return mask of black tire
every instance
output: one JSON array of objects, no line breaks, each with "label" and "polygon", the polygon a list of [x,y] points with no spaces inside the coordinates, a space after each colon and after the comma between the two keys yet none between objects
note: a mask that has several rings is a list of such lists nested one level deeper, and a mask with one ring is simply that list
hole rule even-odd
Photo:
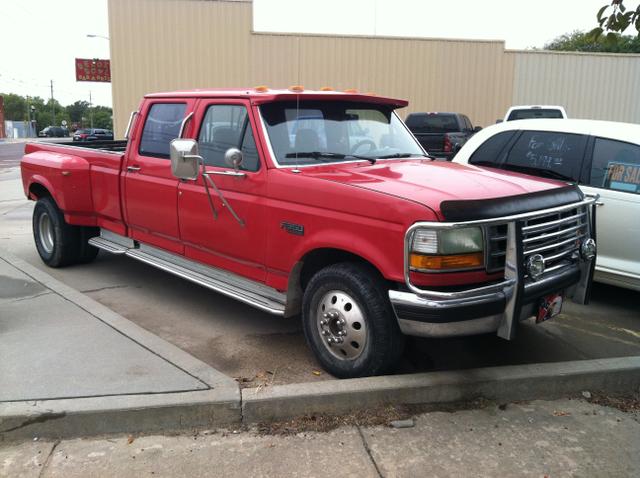
[{"label": "black tire", "polygon": [[88,243],[89,239],[90,239],[99,235],[99,228],[95,227],[87,227],[78,227],[80,230],[80,247],[77,262],[82,264],[86,264],[92,262],[97,256],[99,252],[99,249],[92,246]]},{"label": "black tire", "polygon": [[51,267],[61,267],[73,264],[78,262],[81,245],[81,228],[67,224],[64,220],[64,216],[51,197],[43,197],[37,201],[34,209],[32,222],[34,239],[39,254],[44,263]]},{"label": "black tire", "polygon": [[[400,331],[388,298],[388,291],[378,272],[374,269],[358,263],[340,263],[326,267],[315,274],[309,282],[304,292],[302,313],[303,329],[307,343],[325,370],[338,378],[351,378],[383,374],[392,370],[399,360],[403,351],[405,338]],[[341,340],[341,344],[327,344],[331,340]],[[348,314],[363,318],[362,324]],[[352,340],[354,334],[361,333],[360,338]],[[322,326],[320,320],[330,322]],[[346,354],[359,354],[352,357]],[[344,332],[345,336],[339,336]]]}]

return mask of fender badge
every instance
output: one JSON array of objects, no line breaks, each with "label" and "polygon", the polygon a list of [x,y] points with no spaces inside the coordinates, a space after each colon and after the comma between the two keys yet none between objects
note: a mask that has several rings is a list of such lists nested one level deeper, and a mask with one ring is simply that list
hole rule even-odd
[{"label": "fender badge", "polygon": [[281,222],[280,228],[291,234],[296,235],[303,236],[304,234],[304,226],[302,225],[286,222]]}]

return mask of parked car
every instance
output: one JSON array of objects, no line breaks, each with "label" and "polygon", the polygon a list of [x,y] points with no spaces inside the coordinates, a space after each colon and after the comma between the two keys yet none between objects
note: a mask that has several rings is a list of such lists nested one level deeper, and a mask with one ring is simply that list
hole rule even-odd
[{"label": "parked car", "polygon": [[525,106],[512,106],[507,112],[503,120],[498,120],[498,122],[503,121],[510,121],[526,119],[541,119],[545,118],[554,119],[567,119],[567,115],[565,110],[562,106],[552,105],[527,105]]},{"label": "parked car", "polygon": [[38,137],[65,137],[69,136],[69,132],[67,128],[56,126],[48,126],[39,132]]},{"label": "parked car", "polygon": [[571,119],[566,121],[544,120],[530,120],[505,123],[487,128],[467,143],[455,158],[456,162],[520,172],[548,178],[556,178],[579,185],[586,194],[599,194],[597,222],[599,249],[594,280],[640,291],[640,125],[610,122]]},{"label": "parked car", "polygon": [[99,141],[112,140],[114,139],[113,132],[109,130],[93,128],[94,129],[79,129],[74,133],[73,137],[73,141]]},{"label": "parked car", "polygon": [[481,129],[480,127],[474,127],[469,119],[466,115],[455,113],[425,112],[427,113],[412,113],[408,115],[405,121],[407,126],[411,131],[423,147],[432,155],[436,157],[451,160],[468,139]]},{"label": "parked car", "polygon": [[[493,332],[506,339],[513,338],[519,321],[534,316],[541,322],[559,313],[563,298],[583,303],[588,299],[595,250],[590,221],[594,200],[561,182],[431,160],[394,111],[408,102],[369,94],[261,89],[201,90],[146,95],[129,123],[131,132],[124,153],[121,142],[85,143],[81,146],[27,143],[21,169],[25,194],[36,202],[33,219],[35,244],[42,261],[52,267],[91,262],[99,249],[134,258],[275,315],[301,317],[306,341],[324,368],[337,377],[356,377],[389,371],[402,354],[404,334],[437,338]],[[292,146],[290,134],[301,110],[312,110],[325,124],[297,128]],[[559,243],[549,231],[559,231],[564,240]],[[366,140],[368,154],[356,154]]]}]

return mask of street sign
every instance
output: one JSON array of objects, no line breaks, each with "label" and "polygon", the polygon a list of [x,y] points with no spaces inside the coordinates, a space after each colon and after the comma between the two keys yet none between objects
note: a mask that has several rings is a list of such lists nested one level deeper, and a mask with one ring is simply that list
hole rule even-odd
[{"label": "street sign", "polygon": [[66,120],[62,120],[61,125],[62,126],[66,127],[67,126],[67,122]]},{"label": "street sign", "polygon": [[75,61],[76,77],[76,81],[105,82],[111,82],[110,60],[106,59],[86,59],[76,58]]}]

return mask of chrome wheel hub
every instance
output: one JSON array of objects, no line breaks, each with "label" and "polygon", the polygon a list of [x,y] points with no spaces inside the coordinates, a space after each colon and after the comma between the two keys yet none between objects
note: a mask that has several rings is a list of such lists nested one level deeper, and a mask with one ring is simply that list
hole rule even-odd
[{"label": "chrome wheel hub", "polygon": [[318,330],[320,334],[323,345],[336,357],[343,360],[352,360],[360,356],[366,345],[367,333],[365,317],[357,303],[352,297],[342,291],[333,290],[324,294],[319,303],[316,314]]},{"label": "chrome wheel hub", "polygon": [[54,241],[53,224],[50,217],[46,212],[40,215],[38,223],[40,243],[45,252],[49,254],[53,252],[54,245]]}]

